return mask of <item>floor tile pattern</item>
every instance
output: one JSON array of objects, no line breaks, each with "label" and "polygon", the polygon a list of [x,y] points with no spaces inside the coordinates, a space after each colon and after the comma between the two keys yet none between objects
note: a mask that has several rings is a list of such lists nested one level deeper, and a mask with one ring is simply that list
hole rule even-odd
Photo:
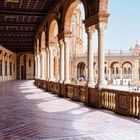
[{"label": "floor tile pattern", "polygon": [[126,117],[115,114],[113,112],[101,110],[97,110],[92,108],[85,107],[82,103],[77,103],[65,98],[58,98],[55,94],[49,93],[37,88],[34,84],[32,80],[28,81],[23,80],[21,81],[13,81],[2,83],[0,83],[0,140],[140,140],[140,120]]}]

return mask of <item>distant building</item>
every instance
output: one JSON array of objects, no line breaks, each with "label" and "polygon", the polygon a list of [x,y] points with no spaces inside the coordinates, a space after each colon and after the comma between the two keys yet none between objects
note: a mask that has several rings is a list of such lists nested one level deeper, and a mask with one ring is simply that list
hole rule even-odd
[{"label": "distant building", "polygon": [[[105,55],[105,72],[104,70],[106,80],[108,84],[119,85],[140,85],[140,45],[137,43],[136,45],[128,50],[106,50]],[[79,77],[84,77],[86,80],[87,74],[87,64],[86,53],[84,54],[76,54],[75,57],[75,63],[73,63],[75,68],[75,75],[79,80]],[[97,50],[95,50],[94,57],[94,65],[93,70],[94,68],[94,80],[97,81],[98,77],[98,65]]]}]

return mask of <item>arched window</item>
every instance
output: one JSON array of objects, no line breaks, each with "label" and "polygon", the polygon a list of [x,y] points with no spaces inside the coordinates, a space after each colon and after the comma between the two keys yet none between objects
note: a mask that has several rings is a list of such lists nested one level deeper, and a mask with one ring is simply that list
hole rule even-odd
[{"label": "arched window", "polygon": [[116,74],[119,74],[119,71],[117,66],[116,69]]},{"label": "arched window", "polygon": [[124,70],[124,74],[127,74],[127,70],[125,66]]},{"label": "arched window", "polygon": [[12,62],[8,63],[10,64],[9,71],[10,71],[10,75],[12,75]]},{"label": "arched window", "polygon": [[107,69],[106,66],[104,72],[105,70],[105,74],[107,74]]},{"label": "arched window", "polygon": [[115,72],[114,68],[112,68],[112,74],[116,73]]},{"label": "arched window", "polygon": [[5,61],[5,74],[7,77],[7,61]]},{"label": "arched window", "polygon": [[131,68],[129,66],[128,70],[128,74],[131,74]]}]

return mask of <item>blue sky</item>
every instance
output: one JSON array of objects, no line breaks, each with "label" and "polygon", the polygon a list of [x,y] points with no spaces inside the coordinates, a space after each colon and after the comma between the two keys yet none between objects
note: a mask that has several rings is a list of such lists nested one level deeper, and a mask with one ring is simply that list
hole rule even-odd
[{"label": "blue sky", "polygon": [[140,44],[140,0],[109,0],[109,11],[110,15],[107,30],[106,28],[104,42],[105,48],[115,49],[119,49],[128,50],[128,49],[136,44],[136,41],[139,41]]}]

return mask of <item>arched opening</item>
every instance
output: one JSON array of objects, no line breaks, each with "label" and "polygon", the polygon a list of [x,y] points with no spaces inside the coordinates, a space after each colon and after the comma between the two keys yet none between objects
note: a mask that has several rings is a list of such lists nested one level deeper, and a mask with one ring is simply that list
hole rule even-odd
[{"label": "arched opening", "polygon": [[20,79],[26,79],[26,55],[22,55],[20,58]]},{"label": "arched opening", "polygon": [[41,48],[45,48],[46,37],[45,32],[44,30],[41,35]]},{"label": "arched opening", "polygon": [[80,81],[86,80],[86,66],[84,62],[80,62],[79,64],[78,62],[77,69],[77,79]]},{"label": "arched opening", "polygon": [[60,66],[59,67],[60,52],[58,45],[58,36],[57,38],[58,32],[58,25],[56,20],[55,19],[50,23],[49,34],[49,48],[50,52],[49,50],[50,60],[50,74],[51,72],[50,76],[50,80],[57,81],[58,81],[60,76],[59,74],[59,70]]},{"label": "arched opening", "polygon": [[123,85],[127,86],[131,84],[132,82],[132,63],[128,61],[127,61],[122,64],[123,72]]},{"label": "arched opening", "polygon": [[112,62],[111,65],[111,77],[112,81],[111,79],[113,85],[120,85],[121,83],[121,76],[118,74],[120,73],[119,70],[120,66],[119,62],[115,61],[116,62]]},{"label": "arched opening", "polygon": [[41,54],[40,55],[40,78],[44,80],[45,78],[46,80],[46,66],[47,68],[46,63],[46,50],[45,52],[46,44],[46,35],[44,30],[41,35],[40,41],[41,40],[40,44],[41,42],[40,47],[41,45],[40,50]]},{"label": "arched opening", "polygon": [[68,64],[69,70],[70,68],[69,72],[70,80],[74,79],[78,79],[77,78],[79,75],[76,76],[75,71],[76,73],[76,68],[74,64],[76,63],[76,58],[83,55],[84,56],[86,56],[87,48],[87,36],[85,32],[85,29],[83,21],[85,18],[85,9],[83,3],[79,0],[75,0],[69,7],[66,13],[65,18],[64,28],[65,32],[65,38],[66,40],[69,44],[69,55],[70,63]]}]

